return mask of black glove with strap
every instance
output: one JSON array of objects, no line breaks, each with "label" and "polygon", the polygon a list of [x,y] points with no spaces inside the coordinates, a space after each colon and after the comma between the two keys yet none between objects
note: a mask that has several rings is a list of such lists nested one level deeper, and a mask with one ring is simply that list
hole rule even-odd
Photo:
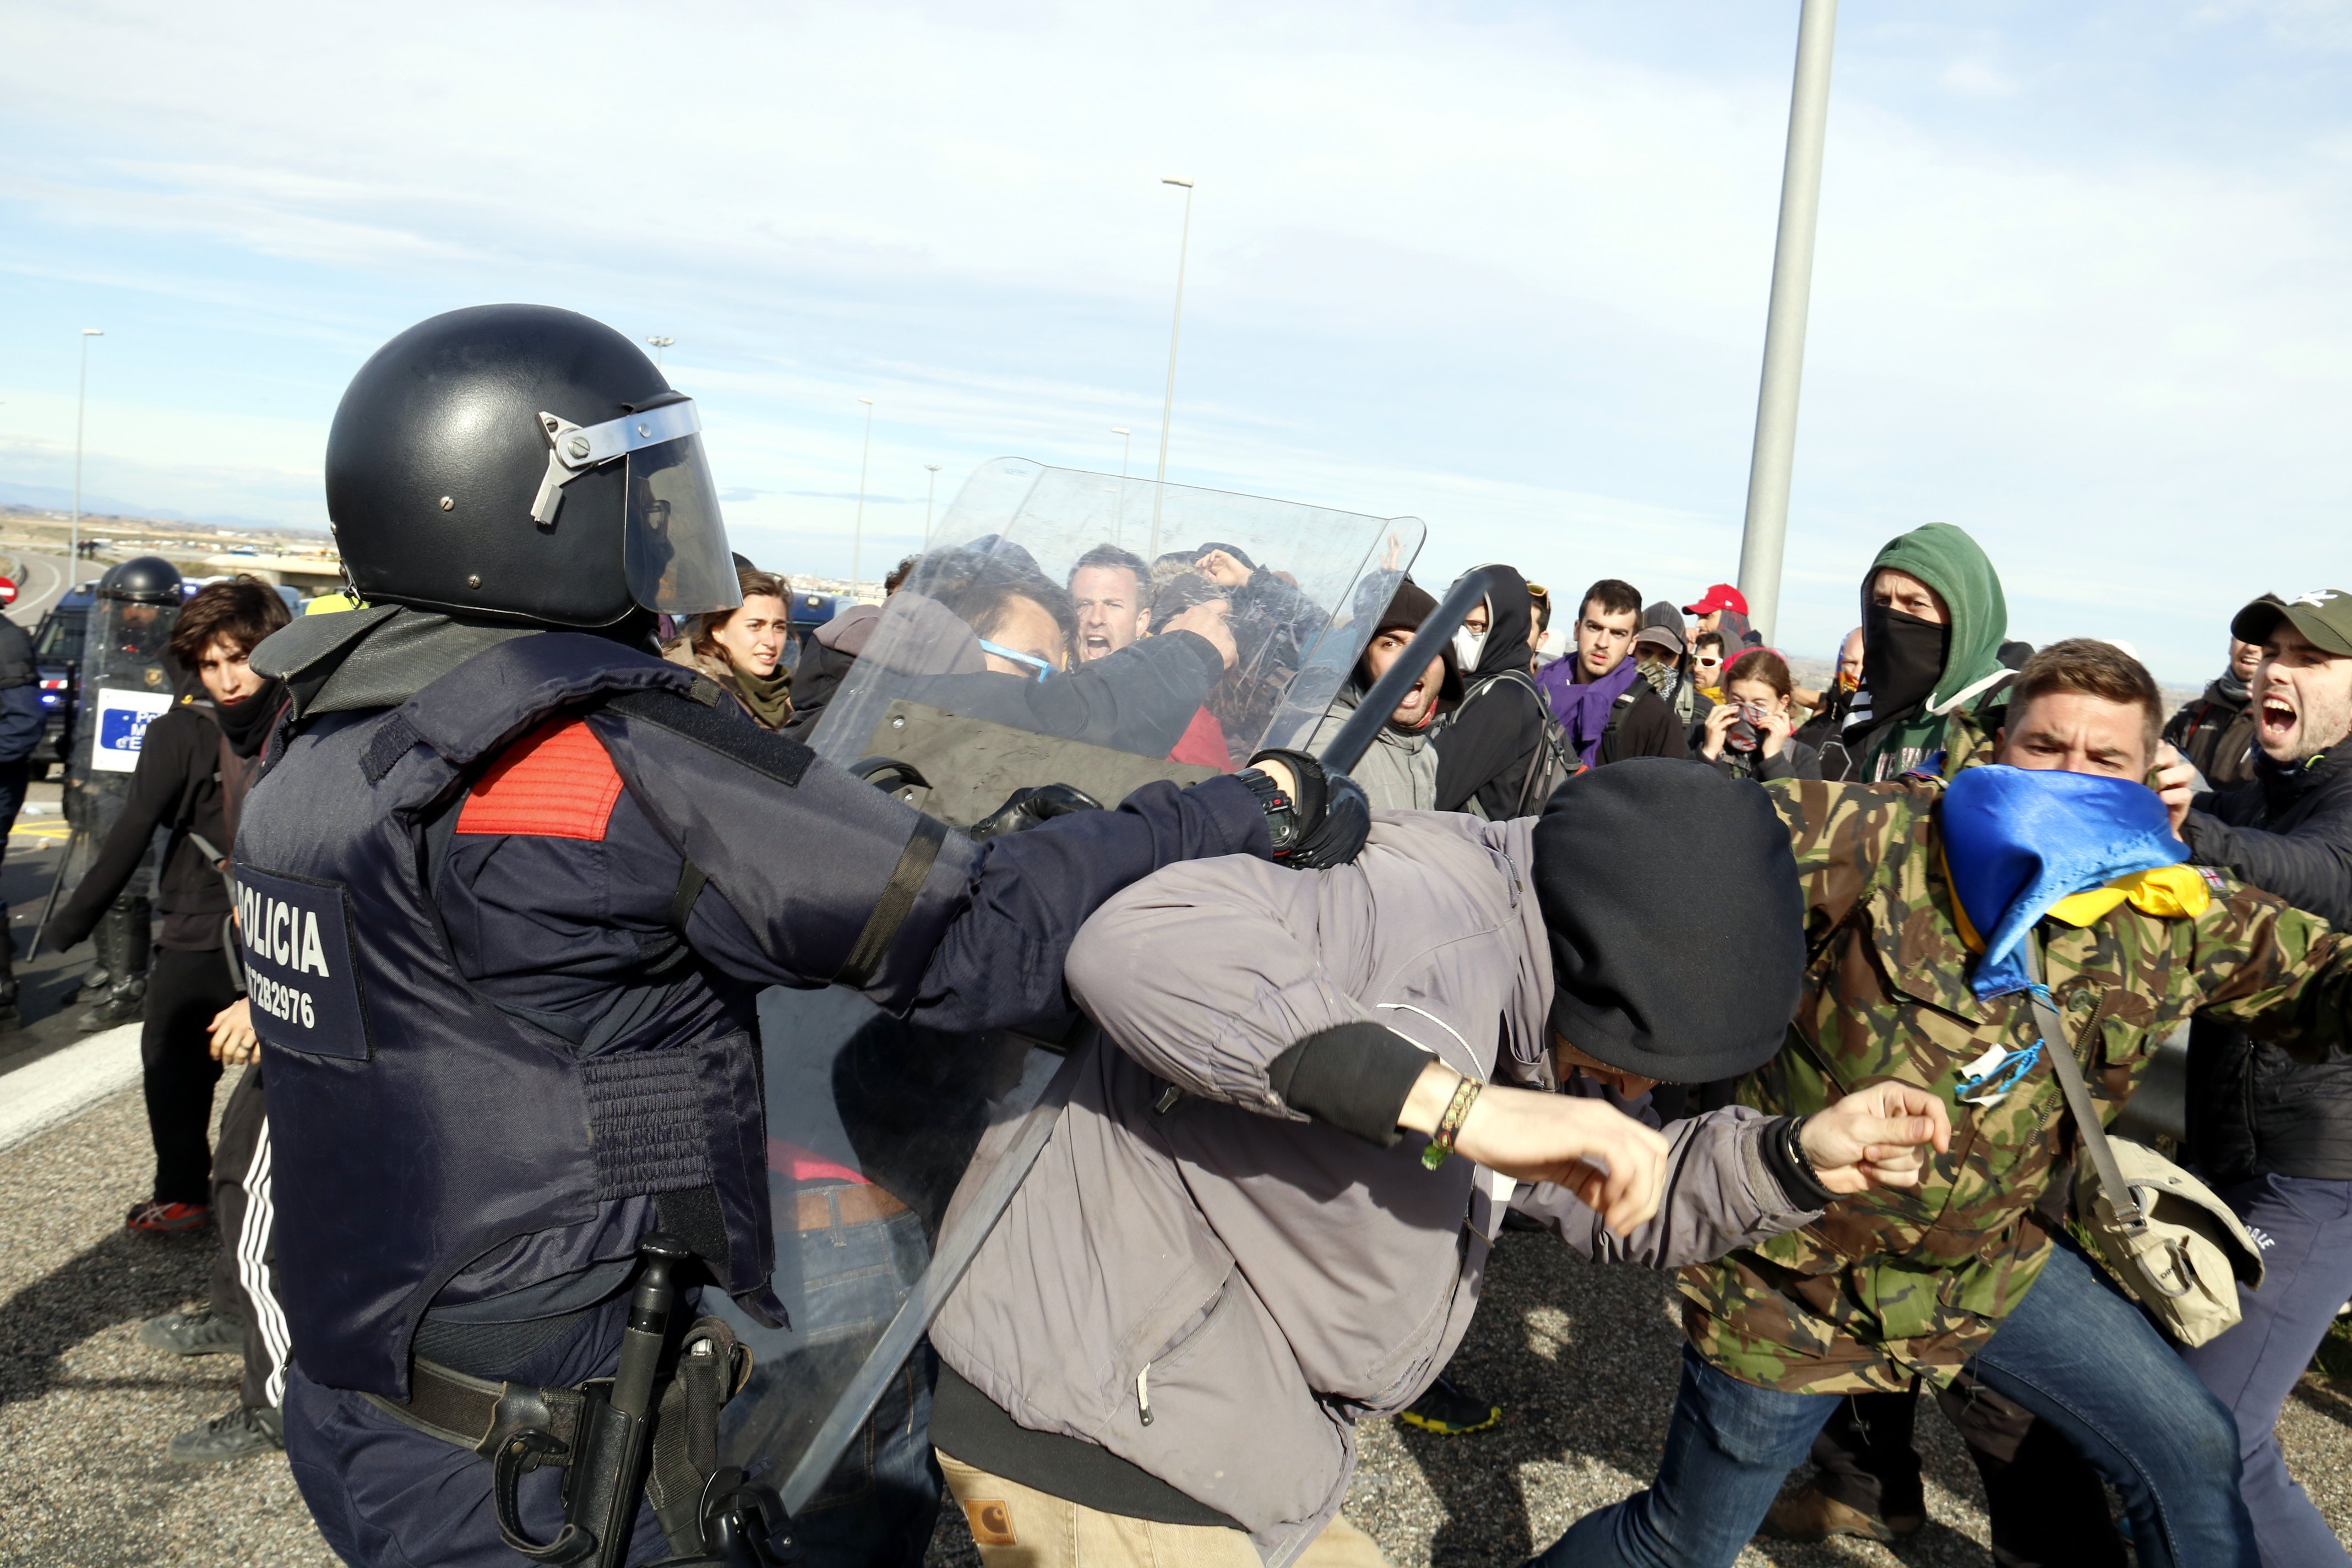
[{"label": "black glove with strap", "polygon": [[999,834],[1024,830],[1055,817],[1081,811],[1103,809],[1100,802],[1076,786],[1057,783],[1015,790],[999,808],[967,829],[966,837],[980,843]]},{"label": "black glove with strap", "polygon": [[[1359,784],[1343,773],[1327,773],[1318,760],[1307,752],[1285,749],[1270,749],[1254,754],[1251,767],[1236,776],[1258,796],[1274,838],[1274,858],[1293,868],[1322,868],[1349,864],[1360,851],[1369,834],[1369,801]],[[1284,763],[1297,781],[1295,795],[1255,764],[1269,758]]]}]

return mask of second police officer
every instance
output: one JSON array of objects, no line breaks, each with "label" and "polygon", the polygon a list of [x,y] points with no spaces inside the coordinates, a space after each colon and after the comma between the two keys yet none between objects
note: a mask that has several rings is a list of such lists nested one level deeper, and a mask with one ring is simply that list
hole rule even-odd
[{"label": "second police officer", "polygon": [[256,1027],[268,1054],[280,1261],[294,1342],[284,1429],[294,1477],[331,1546],[354,1564],[653,1560],[696,1545],[695,1508],[623,1508],[635,1540],[598,1542],[564,1465],[593,1458],[593,1404],[624,1405],[625,1326],[655,1323],[639,1244],[656,1231],[755,1318],[776,1312],[754,995],[761,986],[845,984],[915,1021],[957,1032],[1011,1026],[1063,1005],[1063,954],[1081,922],[1113,892],[1171,861],[1243,852],[1318,866],[1352,859],[1367,827],[1360,791],[1295,753],[1188,789],[1150,784],[1114,811],[1081,811],[976,845],[744,719],[703,679],[650,650],[656,617],[730,607],[738,587],[692,405],[619,332],[562,310],[496,305],[438,315],[393,339],[361,369],[336,413],[325,461],[329,512],[362,609],[298,621],[255,650],[254,666],[286,681],[291,700],[236,839],[238,900]]}]

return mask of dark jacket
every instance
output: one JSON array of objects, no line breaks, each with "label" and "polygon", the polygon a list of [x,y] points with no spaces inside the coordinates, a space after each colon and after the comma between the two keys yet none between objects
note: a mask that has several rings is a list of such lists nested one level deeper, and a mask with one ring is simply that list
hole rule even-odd
[{"label": "dark jacket", "polygon": [[782,731],[791,738],[806,742],[835,691],[850,673],[881,616],[881,606],[861,605],[851,607],[815,629],[804,643],[793,678],[793,714]]},{"label": "dark jacket", "polygon": [[[1475,668],[1462,672],[1464,685],[1474,694],[1446,718],[1435,742],[1440,758],[1436,795],[1439,811],[1465,811],[1475,797],[1490,819],[1502,819],[1513,814],[1544,732],[1548,713],[1530,676],[1532,610],[1523,576],[1508,566],[1490,565],[1489,629]],[[1519,678],[1482,691],[1486,684],[1513,672]]]},{"label": "dark jacket", "polygon": [[2167,724],[2162,736],[2190,760],[2217,795],[2242,787],[2254,780],[2256,720],[2251,709],[2251,694],[2242,682],[2231,692],[2225,679],[2211,681],[2200,696],[2185,704]]},{"label": "dark jacket", "polygon": [[1795,732],[1794,738],[1806,743],[1819,752],[1827,742],[1837,739],[1842,731],[1853,699],[1853,691],[1833,686],[1824,695],[1822,704]]},{"label": "dark jacket", "polygon": [[[2222,1185],[2266,1174],[2352,1181],[2352,1059],[2297,1065],[2280,1046],[2254,1039],[2233,1026],[2200,1017],[2192,1026],[2189,1061],[2189,1125],[2192,1157],[2210,1182]],[[2263,757],[2255,765],[2255,781],[2232,792],[2199,795],[2182,830],[2195,862],[2217,867],[2341,928],[2352,925],[2352,740],[2304,764],[2282,770]]]},{"label": "dark jacket", "polygon": [[[1684,728],[1672,705],[1644,680],[1637,679],[1625,695],[1633,700],[1629,704],[1621,697],[1596,754],[1596,765],[1604,765],[1631,757],[1644,756],[1684,758],[1691,755]],[[1693,692],[1702,721],[1714,705]]]},{"label": "dark jacket", "polygon": [[47,719],[40,704],[34,648],[29,633],[13,621],[0,616],[0,767],[26,763],[40,741]]},{"label": "dark jacket", "polygon": [[230,901],[219,873],[191,836],[200,836],[226,853],[233,837],[224,814],[221,770],[222,732],[208,702],[187,701],[157,717],[146,730],[123,809],[99,848],[97,858],[49,926],[50,941],[60,950],[83,941],[137,871],[156,828],[166,828],[168,837],[155,900],[163,925],[157,942],[167,951],[218,950]]},{"label": "dark jacket", "polygon": [[1714,767],[1727,777],[1754,779],[1760,782],[1786,779],[1819,780],[1822,776],[1820,752],[1815,747],[1791,738],[1776,755],[1768,757],[1758,752],[1738,752],[1727,745],[1717,758],[1708,759]]}]

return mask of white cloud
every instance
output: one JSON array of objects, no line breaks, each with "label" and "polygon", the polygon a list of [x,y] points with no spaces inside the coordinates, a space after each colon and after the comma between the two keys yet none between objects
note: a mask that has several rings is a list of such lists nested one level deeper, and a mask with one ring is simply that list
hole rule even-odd
[{"label": "white cloud", "polygon": [[1953,61],[1941,74],[1941,80],[1951,90],[1963,96],[1994,98],[2013,97],[2020,91],[2020,83],[2011,76],[1989,61],[1975,58],[1963,58]]}]

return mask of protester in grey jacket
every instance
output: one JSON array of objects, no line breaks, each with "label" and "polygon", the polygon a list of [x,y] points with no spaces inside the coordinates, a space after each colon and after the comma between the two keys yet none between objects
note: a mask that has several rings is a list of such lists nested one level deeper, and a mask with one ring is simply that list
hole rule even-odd
[{"label": "protester in grey jacket", "polygon": [[[1439,757],[1433,742],[1439,708],[1460,701],[1463,689],[1450,645],[1442,651],[1377,732],[1372,745],[1350,771],[1374,809],[1434,810]],[[1435,601],[1407,576],[1399,585],[1345,687],[1304,748],[1318,755],[1357,710],[1365,692],[1385,673],[1435,607]]]},{"label": "protester in grey jacket", "polygon": [[[1600,1101],[1484,1083],[1549,1084],[1559,1063],[1599,1069],[1635,1094],[1656,1078],[1719,1078],[1769,1059],[1792,1010],[1804,950],[1793,863],[1764,795],[1694,762],[1636,759],[1572,779],[1538,818],[1489,823],[1465,816],[1382,812],[1353,868],[1264,876],[1240,858],[1201,862],[1148,879],[1102,908],[1073,945],[1066,977],[1100,1032],[1081,1047],[1076,1086],[1052,1141],[933,1331],[944,1367],[931,1429],[951,1487],[1005,1547],[1031,1553],[1083,1531],[1211,1561],[1240,1531],[1267,1565],[1286,1564],[1337,1515],[1353,1467],[1355,1423],[1409,1404],[1448,1361],[1466,1328],[1506,1203],[1535,1216],[1590,1258],[1666,1269],[1804,1225],[1838,1192],[1916,1181],[1919,1145],[1948,1138],[1940,1104],[1905,1085],[1873,1086],[1801,1125],[1734,1107],[1655,1133]],[[1738,954],[1694,958],[1700,920],[1744,931]],[[1003,1145],[990,1143],[965,1181],[971,1193]]]}]

